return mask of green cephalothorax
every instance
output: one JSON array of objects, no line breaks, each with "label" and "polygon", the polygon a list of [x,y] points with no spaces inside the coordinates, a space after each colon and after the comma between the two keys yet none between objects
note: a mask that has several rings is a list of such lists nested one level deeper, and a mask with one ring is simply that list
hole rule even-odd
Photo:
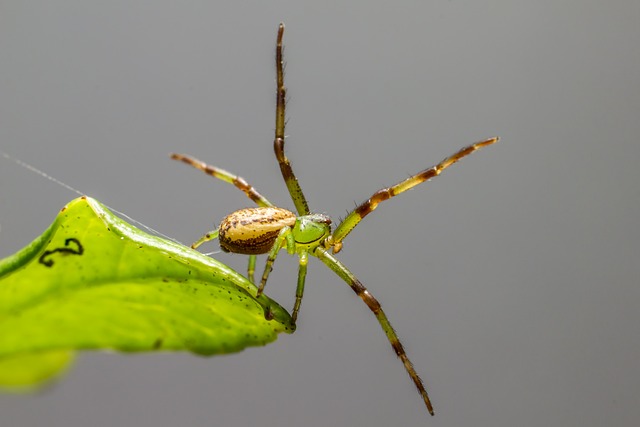
[{"label": "green cephalothorax", "polygon": [[323,242],[324,239],[330,235],[331,231],[331,220],[327,215],[321,214],[310,214],[297,218],[292,231],[296,245],[298,246],[302,246],[308,251],[314,248]]},{"label": "green cephalothorax", "polygon": [[[426,169],[390,187],[379,190],[345,217],[332,233],[330,217],[320,214],[311,214],[308,203],[289,161],[284,152],[285,138],[285,111],[286,89],[284,85],[283,60],[283,39],[284,25],[280,23],[276,48],[276,71],[277,79],[274,151],[284,180],[298,215],[283,208],[277,208],[242,178],[224,170],[211,166],[192,157],[180,154],[172,154],[171,158],[188,164],[212,176],[232,184],[242,191],[260,207],[235,211],[225,218],[217,229],[206,234],[191,246],[195,248],[209,240],[219,238],[221,247],[225,251],[249,255],[248,278],[252,284],[257,254],[268,254],[257,295],[261,295],[278,252],[282,249],[299,257],[299,267],[295,301],[291,317],[295,323],[299,311],[303,295],[309,255],[317,257],[350,286],[372,311],[382,328],[393,349],[402,362],[422,397],[429,412],[433,415],[433,408],[424,385],[414,368],[380,304],[356,277],[333,255],[339,252],[347,235],[370,213],[381,203],[439,175],[442,171],[473,152],[498,141],[497,137],[487,139],[465,147],[434,166]],[[265,310],[266,315],[270,315],[269,310]]]}]

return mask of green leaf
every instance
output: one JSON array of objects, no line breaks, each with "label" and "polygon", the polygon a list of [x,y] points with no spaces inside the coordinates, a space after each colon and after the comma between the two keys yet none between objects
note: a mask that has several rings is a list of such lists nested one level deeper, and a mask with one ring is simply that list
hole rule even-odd
[{"label": "green leaf", "polygon": [[287,311],[264,295],[256,298],[257,288],[243,276],[220,262],[184,246],[144,233],[115,216],[96,200],[83,196],[63,208],[52,225],[40,236],[19,252],[0,261],[0,385],[14,387],[36,385],[60,373],[70,363],[72,350],[103,349],[126,351],[184,350],[203,355],[209,355],[236,352],[250,346],[264,345],[275,340],[279,332],[294,332],[295,327]]},{"label": "green leaf", "polygon": [[8,356],[0,358],[0,386],[7,391],[16,392],[28,392],[32,391],[41,385],[64,373],[74,358],[74,352],[66,350],[55,350],[50,352],[24,353],[13,356]]}]

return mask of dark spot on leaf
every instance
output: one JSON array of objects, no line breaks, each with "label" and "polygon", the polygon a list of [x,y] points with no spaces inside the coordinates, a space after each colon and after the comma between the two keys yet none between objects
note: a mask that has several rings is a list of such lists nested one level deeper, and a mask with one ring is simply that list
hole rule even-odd
[{"label": "dark spot on leaf", "polygon": [[[65,240],[65,247],[61,247],[46,251],[39,257],[39,262],[47,267],[53,266],[54,262],[53,260],[47,258],[56,253],[63,255],[83,255],[84,249],[79,240],[73,238],[69,238]],[[69,244],[73,242],[75,244],[70,247]],[[75,248],[72,246],[76,246]]]}]

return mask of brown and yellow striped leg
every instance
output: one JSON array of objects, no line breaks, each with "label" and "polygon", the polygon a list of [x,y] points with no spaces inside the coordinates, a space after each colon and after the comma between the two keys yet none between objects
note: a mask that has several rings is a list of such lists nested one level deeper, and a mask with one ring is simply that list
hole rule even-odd
[{"label": "brown and yellow striped leg", "polygon": [[317,247],[313,254],[317,257],[348,284],[353,290],[365,303],[375,315],[396,354],[402,361],[406,370],[420,393],[430,414],[434,416],[434,411],[425,387],[421,379],[416,372],[403,347],[396,333],[392,327],[380,304],[358,279],[336,258],[329,253],[324,247]]},{"label": "brown and yellow striped leg", "polygon": [[274,206],[252,186],[246,182],[243,178],[233,174],[223,169],[211,166],[195,158],[186,155],[174,153],[170,155],[171,159],[180,161],[202,171],[211,176],[233,185],[242,191],[253,201],[259,206],[263,207]]},{"label": "brown and yellow striped leg", "polygon": [[[264,207],[272,206],[272,204],[253,187],[247,183],[244,179],[225,170],[211,166],[199,160],[189,156],[173,153],[170,157],[175,160],[181,161],[214,177],[223,181],[231,184],[242,191],[253,201],[259,206]],[[207,233],[190,246],[195,249],[205,242],[212,240],[218,237],[218,229]],[[247,277],[251,283],[255,283],[254,278],[256,259],[256,255],[250,255],[248,260]]]},{"label": "brown and yellow striped leg", "polygon": [[391,187],[381,189],[374,193],[368,200],[357,207],[339,224],[333,233],[326,241],[326,247],[333,247],[333,252],[336,253],[340,251],[342,245],[342,241],[358,224],[364,217],[377,208],[378,204],[411,189],[416,186],[437,176],[445,169],[477,150],[486,146],[496,143],[500,138],[494,137],[475,143],[460,150],[456,153],[448,157],[435,166],[422,171]]},{"label": "brown and yellow striped leg", "polygon": [[274,147],[275,154],[279,164],[283,178],[296,208],[298,215],[302,216],[310,213],[308,204],[288,159],[284,154],[286,114],[285,115],[286,89],[284,85],[283,45],[282,41],[284,30],[284,24],[280,23],[277,36],[276,55],[277,90],[276,113]]}]

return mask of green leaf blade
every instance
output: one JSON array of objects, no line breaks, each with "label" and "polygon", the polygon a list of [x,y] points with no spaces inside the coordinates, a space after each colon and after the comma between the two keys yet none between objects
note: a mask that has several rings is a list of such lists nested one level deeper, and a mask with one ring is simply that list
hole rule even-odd
[{"label": "green leaf blade", "polygon": [[[109,349],[128,352],[161,350],[186,351],[206,355],[236,352],[250,346],[264,345],[275,340],[280,332],[292,333],[295,327],[287,311],[265,296],[256,297],[257,288],[243,276],[221,263],[183,246],[142,232],[116,217],[97,201],[84,197],[73,201],[62,210],[50,228],[25,249],[0,262],[0,383],[3,359],[62,351],[93,349]],[[264,317],[268,311],[272,313],[271,321]]]},{"label": "green leaf blade", "polygon": [[74,353],[71,351],[59,350],[57,351],[23,354],[0,358],[0,384],[5,390],[13,392],[30,392],[36,390],[39,386],[64,373],[74,359]]}]

